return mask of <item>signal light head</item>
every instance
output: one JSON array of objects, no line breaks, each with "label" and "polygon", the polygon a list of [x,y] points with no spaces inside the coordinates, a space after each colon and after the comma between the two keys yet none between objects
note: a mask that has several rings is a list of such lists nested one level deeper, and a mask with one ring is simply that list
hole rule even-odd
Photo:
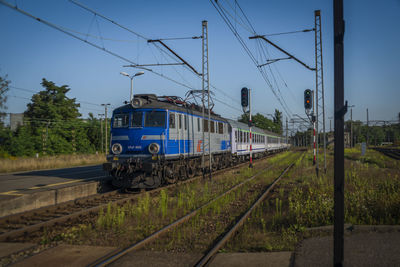
[{"label": "signal light head", "polygon": [[309,110],[310,109],[312,108],[312,91],[310,89],[306,89],[304,92],[304,105],[305,109]]},{"label": "signal light head", "polygon": [[244,106],[244,108],[248,106],[248,89],[245,87],[241,89],[241,104],[243,108]]}]

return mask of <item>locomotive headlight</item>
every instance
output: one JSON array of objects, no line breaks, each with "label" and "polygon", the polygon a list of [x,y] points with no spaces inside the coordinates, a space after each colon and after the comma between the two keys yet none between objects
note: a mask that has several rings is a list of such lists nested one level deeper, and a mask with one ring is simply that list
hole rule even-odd
[{"label": "locomotive headlight", "polygon": [[131,102],[131,106],[134,108],[138,108],[143,105],[143,101],[139,98],[134,98]]},{"label": "locomotive headlight", "polygon": [[113,144],[111,149],[114,154],[120,154],[122,152],[122,148],[121,144],[117,143],[115,143]]},{"label": "locomotive headlight", "polygon": [[148,147],[148,151],[152,154],[157,154],[160,150],[160,146],[156,143],[151,143]]}]

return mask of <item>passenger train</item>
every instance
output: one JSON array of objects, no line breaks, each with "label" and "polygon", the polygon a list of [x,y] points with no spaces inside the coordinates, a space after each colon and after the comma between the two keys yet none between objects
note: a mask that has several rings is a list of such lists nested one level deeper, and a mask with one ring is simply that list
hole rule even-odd
[{"label": "passenger train", "polygon": [[[151,94],[135,95],[131,102],[114,110],[111,122],[110,150],[103,168],[111,174],[113,186],[124,188],[155,188],[170,183],[174,183],[203,173],[202,164],[203,147],[205,156],[205,171],[210,169],[208,154],[211,146],[212,163],[212,171],[228,167],[248,159],[250,152],[250,144],[249,125],[224,118],[212,112],[208,122],[208,113],[203,120],[201,107],[187,103],[174,96],[158,96]],[[288,145],[281,136],[252,126],[252,149],[254,158],[260,157],[266,154],[287,149]],[[208,140],[210,134],[210,145]]]}]

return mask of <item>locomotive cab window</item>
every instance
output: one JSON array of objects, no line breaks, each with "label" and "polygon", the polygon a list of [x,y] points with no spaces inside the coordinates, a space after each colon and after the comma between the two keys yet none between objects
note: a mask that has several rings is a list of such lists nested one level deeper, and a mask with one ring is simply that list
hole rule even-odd
[{"label": "locomotive cab window", "polygon": [[166,116],[166,112],[162,111],[150,111],[145,113],[145,127],[165,127]]},{"label": "locomotive cab window", "polygon": [[121,128],[128,127],[129,125],[129,115],[128,113],[125,113],[121,114],[115,114],[114,117],[113,124],[113,128]]},{"label": "locomotive cab window", "polygon": [[133,114],[132,112],[131,121],[131,127],[142,127],[142,118],[143,113],[141,112],[134,112]]},{"label": "locomotive cab window", "polygon": [[175,129],[176,125],[175,118],[175,113],[170,113],[169,116],[169,128],[174,129]]}]

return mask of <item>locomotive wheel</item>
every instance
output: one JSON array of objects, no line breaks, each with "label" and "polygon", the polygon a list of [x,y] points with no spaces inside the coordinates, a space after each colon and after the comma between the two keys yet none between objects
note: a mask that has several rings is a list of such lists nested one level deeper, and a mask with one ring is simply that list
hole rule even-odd
[{"label": "locomotive wheel", "polygon": [[187,179],[187,175],[186,168],[185,166],[180,166],[178,171],[179,173],[179,179],[181,180],[185,180]]},{"label": "locomotive wheel", "polygon": [[165,178],[166,182],[172,184],[177,182],[176,174],[175,176],[173,170],[171,167],[167,166],[166,168],[165,166]]},{"label": "locomotive wheel", "polygon": [[193,178],[195,176],[196,172],[194,167],[189,165],[187,169],[187,175],[189,178]]}]

